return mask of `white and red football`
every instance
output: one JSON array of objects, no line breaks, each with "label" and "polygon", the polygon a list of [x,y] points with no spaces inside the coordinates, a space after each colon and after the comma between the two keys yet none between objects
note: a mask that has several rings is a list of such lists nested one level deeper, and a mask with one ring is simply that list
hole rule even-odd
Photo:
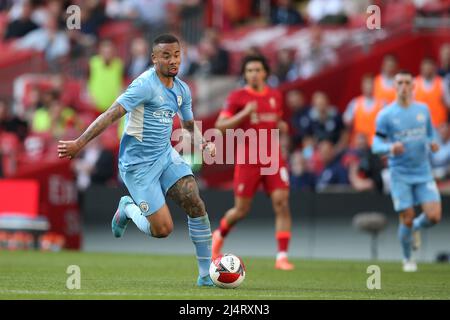
[{"label": "white and red football", "polygon": [[227,253],[219,256],[211,262],[210,268],[209,270],[210,276],[215,285],[222,288],[235,288],[242,284],[245,278],[246,272],[244,264],[240,258],[232,254]]}]

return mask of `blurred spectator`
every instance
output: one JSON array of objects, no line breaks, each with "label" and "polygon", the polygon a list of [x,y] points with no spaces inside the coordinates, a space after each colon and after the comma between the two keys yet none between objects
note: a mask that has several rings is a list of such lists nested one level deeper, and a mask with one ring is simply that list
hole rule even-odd
[{"label": "blurred spectator", "polygon": [[310,0],[307,6],[307,12],[309,17],[314,23],[325,24],[347,24],[348,19],[345,13],[345,8],[343,0]]},{"label": "blurred spectator", "polygon": [[304,133],[303,140],[310,138],[314,140],[315,142],[325,140],[330,141],[334,144],[343,144],[342,140],[344,135],[344,128],[340,113],[338,111],[334,106],[330,105],[327,95],[324,92],[318,91],[313,94],[312,101],[312,106],[306,114],[300,118],[300,130]]},{"label": "blurred spectator", "polygon": [[32,21],[31,17],[33,10],[32,6],[31,1],[24,1],[22,6],[22,10],[19,18],[12,20],[8,25],[4,37],[5,40],[16,38],[19,38],[24,36],[30,32],[38,28],[38,25]]},{"label": "blurred spectator", "polygon": [[450,77],[450,43],[446,43],[441,46],[440,51],[440,67],[438,71],[439,76],[444,77],[442,78]]},{"label": "blurred spectator", "polygon": [[331,65],[337,63],[337,55],[332,47],[326,45],[323,39],[323,33],[320,27],[314,27],[311,31],[311,41],[310,45],[304,47],[303,51],[298,51],[297,56],[296,62],[297,68],[297,74],[293,73],[293,77],[299,77],[305,79],[309,78],[314,75],[323,70],[325,66]]},{"label": "blurred spectator", "polygon": [[105,9],[103,3],[99,0],[87,0],[83,1],[80,1],[81,13],[82,11],[81,20],[81,32],[86,35],[90,35],[96,37],[98,37],[99,30],[102,24],[104,24],[107,20],[105,13]]},{"label": "blurred spectator", "polygon": [[198,50],[196,46],[187,43],[183,41],[181,43],[181,49],[182,59],[179,70],[178,76],[181,78],[194,75],[197,70],[199,66],[198,64],[199,56]]},{"label": "blurred spectator", "polygon": [[27,122],[22,119],[16,115],[12,115],[10,108],[6,101],[0,99],[0,132],[7,132],[14,133],[19,139],[19,140],[23,142],[28,133],[28,127]]},{"label": "blurred spectator", "polygon": [[0,11],[1,11],[9,9],[12,4],[12,1],[14,0],[0,0]]},{"label": "blurred spectator", "polygon": [[67,55],[70,49],[69,39],[67,35],[64,31],[58,29],[58,19],[54,16],[50,16],[46,22],[44,27],[32,31],[18,41],[16,45],[19,49],[33,49],[44,52],[46,59],[49,63],[49,65],[56,66],[60,63],[59,59]]},{"label": "blurred spectator", "polygon": [[229,54],[227,50],[223,48],[220,44],[220,39],[217,30],[213,29],[207,29],[199,44],[199,62],[198,60],[199,67],[197,73],[205,75],[225,75],[228,73],[229,63]]},{"label": "blurred spectator", "polygon": [[77,0],[77,4],[80,6],[82,14],[81,15],[81,29],[74,29],[67,31],[71,41],[72,48],[71,53],[71,61],[79,65],[79,61],[75,59],[77,58],[94,54],[95,46],[97,40],[99,36],[100,27],[107,21],[107,18],[104,11],[104,6],[100,0],[91,0],[85,1]]},{"label": "blurred spectator", "polygon": [[447,90],[447,92],[450,92],[450,43],[446,43],[441,46],[440,51],[440,67],[438,71],[439,77],[440,75],[443,79],[445,83]]},{"label": "blurred spectator", "polygon": [[111,106],[122,90],[122,84],[124,68],[121,59],[115,56],[115,48],[113,43],[109,40],[102,40],[99,46],[99,53],[91,58],[89,62],[89,71],[88,88],[98,113],[102,113]]},{"label": "blurred spectator", "polygon": [[291,154],[290,160],[290,187],[292,190],[315,191],[315,176],[313,172],[308,168],[308,162],[303,156],[302,151],[296,151]]},{"label": "blurred spectator", "polygon": [[439,139],[440,149],[436,152],[431,154],[431,160],[433,171],[435,178],[439,179],[439,180],[448,178],[450,173],[450,131],[449,124],[445,123],[438,128],[437,129]]},{"label": "blurred spectator", "polygon": [[280,25],[301,25],[306,23],[303,18],[299,12],[295,7],[292,2],[292,0],[277,0],[276,5],[272,7],[271,14],[271,23],[274,25],[282,24]]},{"label": "blurred spectator", "polygon": [[450,106],[450,94],[442,78],[437,73],[436,64],[432,58],[426,58],[422,60],[421,67],[421,74],[415,78],[415,85],[414,90],[415,100],[425,103],[429,108],[433,125],[437,127],[447,122],[448,118],[448,106]]},{"label": "blurred spectator", "polygon": [[295,80],[295,66],[294,53],[292,50],[285,48],[277,51],[277,57],[273,74],[276,78],[276,85],[287,81]]},{"label": "blurred spectator", "polygon": [[298,90],[290,90],[286,95],[286,107],[290,110],[291,114],[291,123],[290,123],[292,131],[292,147],[295,148],[300,146],[304,134],[303,130],[304,128],[301,122],[303,117],[309,112],[309,107],[306,103],[304,95],[302,91]]},{"label": "blurred spectator", "polygon": [[349,180],[353,188],[357,191],[366,191],[375,190],[381,194],[383,190],[383,181],[382,177],[383,163],[378,155],[373,154],[368,140],[366,135],[358,132],[355,137],[354,149],[350,152],[354,154],[355,158],[349,161]]},{"label": "blurred spectator", "polygon": [[128,0],[128,10],[126,16],[138,24],[142,29],[147,39],[151,42],[158,35],[167,32],[170,28],[170,16],[174,11],[169,9],[170,5],[177,2],[174,0]]},{"label": "blurred spectator", "polygon": [[320,192],[328,190],[335,186],[349,185],[348,172],[347,167],[346,169],[342,162],[343,158],[343,153],[338,151],[334,146],[333,141],[325,139],[318,143],[317,151],[317,155],[320,160],[323,164],[323,169],[317,177],[316,184],[316,191]]},{"label": "blurred spectator", "polygon": [[381,73],[375,77],[374,90],[374,96],[376,99],[383,100],[387,104],[393,102],[396,98],[396,92],[394,86],[394,78],[397,71],[397,60],[395,56],[391,54],[386,54],[383,58]]},{"label": "blurred spectator", "polygon": [[134,79],[149,68],[151,62],[148,42],[142,37],[134,38],[131,45],[131,58],[126,68],[126,74],[129,79]]},{"label": "blurred spectator", "polygon": [[355,144],[357,136],[361,134],[365,135],[369,145],[371,145],[375,132],[375,123],[378,112],[382,109],[384,105],[383,101],[375,99],[373,95],[374,83],[374,79],[372,75],[366,75],[362,78],[361,87],[362,95],[359,96],[351,100],[343,116],[343,119],[346,126],[350,128],[350,140],[352,145]]},{"label": "blurred spectator", "polygon": [[76,112],[72,108],[64,106],[63,105],[60,99],[60,92],[55,90],[44,93],[42,102],[34,112],[32,119],[32,132],[39,134],[46,134],[50,137],[53,137],[57,139],[68,139],[76,137],[79,132],[82,128],[83,124],[78,120]]},{"label": "blurred spectator", "polygon": [[97,185],[104,185],[114,177],[114,154],[105,146],[104,137],[99,137],[92,140],[78,158],[73,161],[73,168],[76,173],[78,190],[82,193],[92,184]]}]

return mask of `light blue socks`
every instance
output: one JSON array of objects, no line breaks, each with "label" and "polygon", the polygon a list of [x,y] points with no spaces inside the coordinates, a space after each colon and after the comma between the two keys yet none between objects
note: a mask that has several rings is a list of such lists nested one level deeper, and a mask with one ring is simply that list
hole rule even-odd
[{"label": "light blue socks", "polygon": [[412,238],[412,229],[401,223],[399,224],[398,233],[398,237],[400,241],[402,247],[404,259],[409,260],[410,260],[411,256]]},{"label": "light blue socks", "polygon": [[212,237],[208,215],[200,216],[202,217],[192,218],[188,216],[188,220],[189,234],[192,241],[196,249],[196,255],[198,263],[199,273],[200,277],[204,277],[209,275],[209,269],[211,261],[211,255]]},{"label": "light blue socks", "polygon": [[129,203],[125,205],[125,209],[124,211],[128,218],[132,219],[132,220],[141,231],[150,236],[152,236],[150,226],[150,224],[146,217],[141,214],[141,211],[137,205],[133,203]]},{"label": "light blue socks", "polygon": [[413,220],[413,231],[416,231],[423,228],[427,228],[433,226],[434,224],[434,223],[430,221],[427,217],[425,213],[423,213],[421,214]]}]

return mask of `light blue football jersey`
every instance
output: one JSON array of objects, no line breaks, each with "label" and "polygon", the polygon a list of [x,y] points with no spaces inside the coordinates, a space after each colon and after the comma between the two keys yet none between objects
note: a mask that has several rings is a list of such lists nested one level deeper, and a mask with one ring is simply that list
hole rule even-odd
[{"label": "light blue football jersey", "polygon": [[116,102],[123,106],[127,111],[124,130],[120,143],[119,158],[119,168],[124,171],[146,164],[151,165],[159,158],[167,154],[171,151],[171,139],[173,119],[177,113],[183,121],[193,120],[191,92],[185,82],[175,77],[173,87],[169,89],[162,84],[154,68],[151,68],[143,73],[131,83],[124,93],[117,98]]},{"label": "light blue football jersey", "polygon": [[[374,153],[383,154],[389,154],[388,163],[391,174],[396,176],[408,183],[422,183],[433,179],[430,161],[430,150],[429,145],[432,141],[436,141],[435,131],[432,125],[428,107],[424,104],[414,101],[407,107],[402,107],[395,101],[381,110],[377,117],[376,124],[376,134],[372,147]],[[396,156],[390,153],[391,144],[398,141],[403,142],[406,151],[403,154]]]}]

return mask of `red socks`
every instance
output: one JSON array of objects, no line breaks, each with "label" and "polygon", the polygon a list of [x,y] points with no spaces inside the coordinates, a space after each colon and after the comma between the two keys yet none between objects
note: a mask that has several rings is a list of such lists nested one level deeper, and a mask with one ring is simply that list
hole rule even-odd
[{"label": "red socks", "polygon": [[289,231],[279,231],[277,232],[276,233],[276,238],[278,245],[278,252],[287,252],[288,250],[289,243],[291,236],[291,232]]}]

